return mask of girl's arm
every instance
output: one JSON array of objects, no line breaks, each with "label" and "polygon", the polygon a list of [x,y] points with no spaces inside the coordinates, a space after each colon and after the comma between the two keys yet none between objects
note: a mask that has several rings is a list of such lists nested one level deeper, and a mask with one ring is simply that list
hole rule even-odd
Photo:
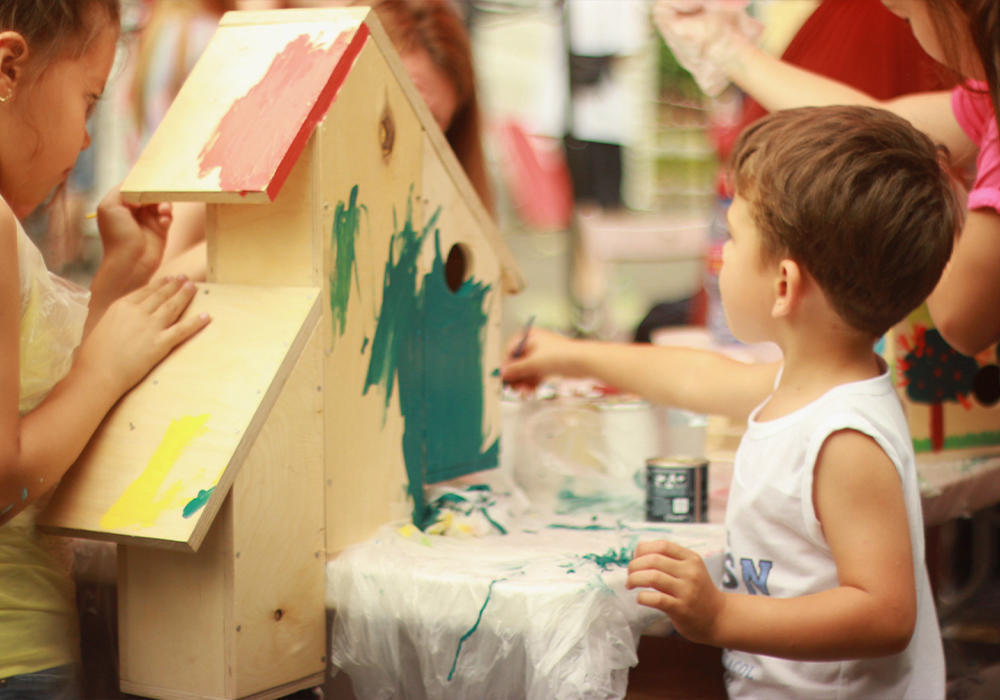
[{"label": "girl's arm", "polygon": [[202,202],[178,202],[173,204],[172,220],[166,238],[162,262],[157,274],[185,274],[192,280],[204,280],[206,271],[206,205]]},{"label": "girl's arm", "polygon": [[799,660],[830,660],[885,656],[903,651],[909,642],[916,621],[916,596],[908,522],[899,476],[886,454],[868,437],[854,431],[842,431],[831,436],[822,449],[815,469],[813,501],[837,568],[839,585],[831,590],[794,598],[773,598],[762,595],[724,593],[714,586],[699,556],[671,542],[642,543],[629,567],[628,587],[650,587],[639,593],[638,602],[667,612],[680,633],[696,642]]},{"label": "girl's arm", "polygon": [[694,411],[743,418],[772,391],[779,364],[746,364],[713,352],[696,349],[570,339],[541,329],[532,329],[520,359],[512,356],[520,337],[511,339],[502,371],[504,381],[517,386],[535,386],[549,376],[590,377],[621,390],[642,396],[650,401]]},{"label": "girl's arm", "polygon": [[69,373],[56,385],[40,405],[22,417],[18,412],[20,307],[15,219],[8,208],[0,206],[0,393],[0,524],[4,523],[51,488],[77,458],[99,424],[120,396],[138,381],[175,346],[195,333],[209,321],[204,315],[179,318],[195,293],[194,285],[178,280],[163,280],[140,289],[112,304],[81,345]]},{"label": "girl's arm", "polygon": [[973,356],[995,343],[1000,336],[1000,305],[996,304],[1000,296],[1000,214],[990,209],[979,209],[969,212],[961,234],[956,239],[952,255],[940,280],[928,300],[929,309],[936,325],[947,342],[960,352]]},{"label": "girl's arm", "polygon": [[913,94],[882,101],[848,85],[788,63],[764,51],[745,39],[734,37],[736,48],[725,67],[731,80],[769,111],[799,107],[849,104],[883,108],[905,118],[936,142],[947,147],[952,163],[965,163],[976,151],[975,145],[958,124],[951,107],[951,91],[947,90]]}]

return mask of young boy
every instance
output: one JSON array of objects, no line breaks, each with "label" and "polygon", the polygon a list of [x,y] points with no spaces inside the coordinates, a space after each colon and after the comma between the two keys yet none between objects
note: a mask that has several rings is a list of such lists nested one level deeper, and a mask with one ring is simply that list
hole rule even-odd
[{"label": "young boy", "polygon": [[548,375],[592,376],[655,401],[699,411],[747,418],[747,428],[736,455],[726,515],[727,545],[722,591],[714,586],[699,555],[668,541],[641,542],[629,567],[628,587],[640,589],[637,602],[666,612],[679,632],[694,641],[723,647],[729,696],[754,698],[827,697],[944,698],[945,673],[941,639],[925,566],[921,506],[910,436],[886,366],[872,348],[878,338],[926,298],[943,272],[960,219],[960,205],[932,143],[902,119],[870,107],[823,107],[775,112],[745,130],[733,151],[736,194],[728,214],[731,236],[724,249],[720,283],[726,316],[733,333],[744,342],[774,341],[782,350],[782,363],[748,365],[702,350],[568,340],[544,331],[533,332],[520,359],[509,357],[502,373],[510,383],[532,385]]}]

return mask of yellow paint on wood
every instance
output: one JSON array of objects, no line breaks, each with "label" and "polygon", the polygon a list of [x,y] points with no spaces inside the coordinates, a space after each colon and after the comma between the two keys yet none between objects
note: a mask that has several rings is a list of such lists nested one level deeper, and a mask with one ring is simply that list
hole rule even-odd
[{"label": "yellow paint on wood", "polygon": [[181,452],[197,437],[205,432],[204,426],[209,418],[208,413],[197,416],[188,416],[172,421],[142,474],[130,485],[100,520],[100,527],[107,529],[123,529],[137,525],[147,527],[153,527],[165,509],[172,508],[181,508],[192,496],[184,491],[185,481],[175,479],[164,489],[167,479]]}]

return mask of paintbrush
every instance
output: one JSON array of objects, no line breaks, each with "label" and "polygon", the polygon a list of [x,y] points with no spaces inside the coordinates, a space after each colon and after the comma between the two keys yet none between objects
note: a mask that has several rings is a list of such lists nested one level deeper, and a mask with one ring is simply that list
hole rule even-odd
[{"label": "paintbrush", "polygon": [[523,354],[525,350],[532,326],[535,320],[535,315],[530,316],[525,325],[522,333],[522,337],[512,352],[512,358],[520,358]]}]

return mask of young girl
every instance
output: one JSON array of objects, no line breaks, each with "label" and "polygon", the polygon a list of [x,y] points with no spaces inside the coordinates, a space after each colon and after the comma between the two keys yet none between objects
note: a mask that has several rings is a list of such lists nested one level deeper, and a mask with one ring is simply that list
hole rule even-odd
[{"label": "young girl", "polygon": [[169,206],[128,207],[114,190],[102,202],[97,216],[105,253],[89,294],[48,273],[19,222],[63,184],[79,153],[91,143],[86,120],[103,91],[115,55],[120,13],[118,0],[64,0],[40,3],[35,0],[5,0],[0,6],[0,201],[0,698],[51,698],[76,696],[77,627],[72,582],[51,551],[51,545],[34,530],[34,519],[52,488],[76,459],[110,407],[174,347],[206,325],[207,316],[179,319],[196,291],[185,279],[165,279],[146,285],[162,254],[164,233],[171,220]]},{"label": "young girl", "polygon": [[880,102],[852,88],[782,62],[760,50],[742,36],[736,23],[716,13],[712,3],[658,1],[655,16],[657,25],[677,56],[689,56],[722,72],[769,111],[807,105],[854,104],[880,106],[901,115],[947,148],[954,166],[975,165],[976,175],[968,200],[968,215],[945,273],[928,301],[934,321],[948,342],[961,352],[975,354],[1000,341],[1000,275],[1000,140],[998,133],[1000,98],[1000,11],[996,0],[882,0],[889,11],[906,20],[924,51],[959,75],[965,82],[954,90],[915,94]]}]

